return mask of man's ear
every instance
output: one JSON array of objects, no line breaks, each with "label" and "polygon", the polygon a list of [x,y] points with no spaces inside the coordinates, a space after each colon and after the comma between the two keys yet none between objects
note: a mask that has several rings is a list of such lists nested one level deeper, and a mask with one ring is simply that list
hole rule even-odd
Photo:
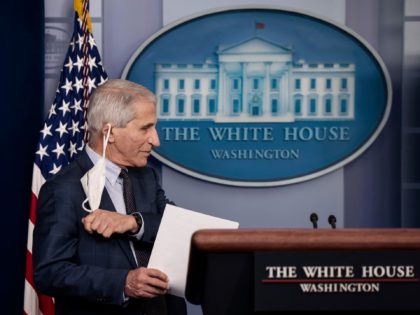
[{"label": "man's ear", "polygon": [[108,142],[111,143],[115,141],[114,135],[113,133],[113,129],[111,125],[111,124],[108,123],[104,125],[101,131],[102,132],[102,136],[105,137],[107,136],[109,129],[110,131]]}]

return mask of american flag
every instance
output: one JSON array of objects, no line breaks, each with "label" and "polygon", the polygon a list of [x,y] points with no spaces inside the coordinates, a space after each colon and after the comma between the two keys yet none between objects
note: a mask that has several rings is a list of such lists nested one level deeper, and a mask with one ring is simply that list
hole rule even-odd
[{"label": "american flag", "polygon": [[84,147],[87,138],[85,133],[87,127],[86,112],[89,97],[95,88],[107,81],[107,75],[103,68],[99,52],[92,35],[91,21],[88,11],[88,0],[74,0],[75,11],[74,30],[61,72],[60,79],[53,103],[49,111],[48,116],[41,131],[38,145],[36,150],[32,181],[32,197],[30,211],[28,232],[24,303],[24,315],[50,315],[54,314],[53,298],[37,293],[33,282],[32,263],[32,235],[36,220],[36,208],[38,194],[42,185],[46,180],[72,161]]},{"label": "american flag", "polygon": [[264,29],[265,27],[265,23],[259,22],[255,22],[255,29]]}]

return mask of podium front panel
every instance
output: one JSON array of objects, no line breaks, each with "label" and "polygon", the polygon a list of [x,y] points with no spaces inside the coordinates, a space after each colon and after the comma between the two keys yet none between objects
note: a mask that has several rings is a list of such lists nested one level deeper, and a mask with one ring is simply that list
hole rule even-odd
[{"label": "podium front panel", "polygon": [[386,310],[420,310],[420,301],[419,297],[420,289],[420,253],[416,251],[290,251],[278,252],[255,252],[255,311],[317,311]]}]

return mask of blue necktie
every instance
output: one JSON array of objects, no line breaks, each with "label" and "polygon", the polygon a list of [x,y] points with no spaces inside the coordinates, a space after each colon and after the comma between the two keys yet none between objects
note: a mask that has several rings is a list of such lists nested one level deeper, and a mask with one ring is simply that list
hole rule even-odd
[{"label": "blue necktie", "polygon": [[[134,194],[131,180],[128,174],[128,169],[122,169],[119,176],[123,179],[123,197],[126,208],[126,213],[129,214],[140,211],[136,209]],[[143,315],[166,315],[167,313],[165,300],[164,296],[160,296],[152,299],[144,299],[143,308]],[[136,256],[138,267],[147,267],[148,262],[150,258],[151,249],[145,246],[139,241],[134,241],[133,243],[134,251]]]}]

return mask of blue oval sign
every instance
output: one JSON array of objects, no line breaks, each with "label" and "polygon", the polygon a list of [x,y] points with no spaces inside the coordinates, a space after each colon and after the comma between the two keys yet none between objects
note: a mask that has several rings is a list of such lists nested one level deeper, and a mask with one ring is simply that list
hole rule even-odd
[{"label": "blue oval sign", "polygon": [[162,145],[154,151],[154,156],[164,163],[191,176],[217,183],[240,186],[270,186],[294,183],[317,177],[341,167],[358,156],[372,144],[385,124],[390,111],[391,88],[388,73],[378,54],[359,36],[347,28],[321,18],[294,11],[270,8],[240,7],[213,11],[178,21],[164,28],[145,42],[132,57],[124,71],[123,77],[146,86],[157,94],[158,131]]}]

